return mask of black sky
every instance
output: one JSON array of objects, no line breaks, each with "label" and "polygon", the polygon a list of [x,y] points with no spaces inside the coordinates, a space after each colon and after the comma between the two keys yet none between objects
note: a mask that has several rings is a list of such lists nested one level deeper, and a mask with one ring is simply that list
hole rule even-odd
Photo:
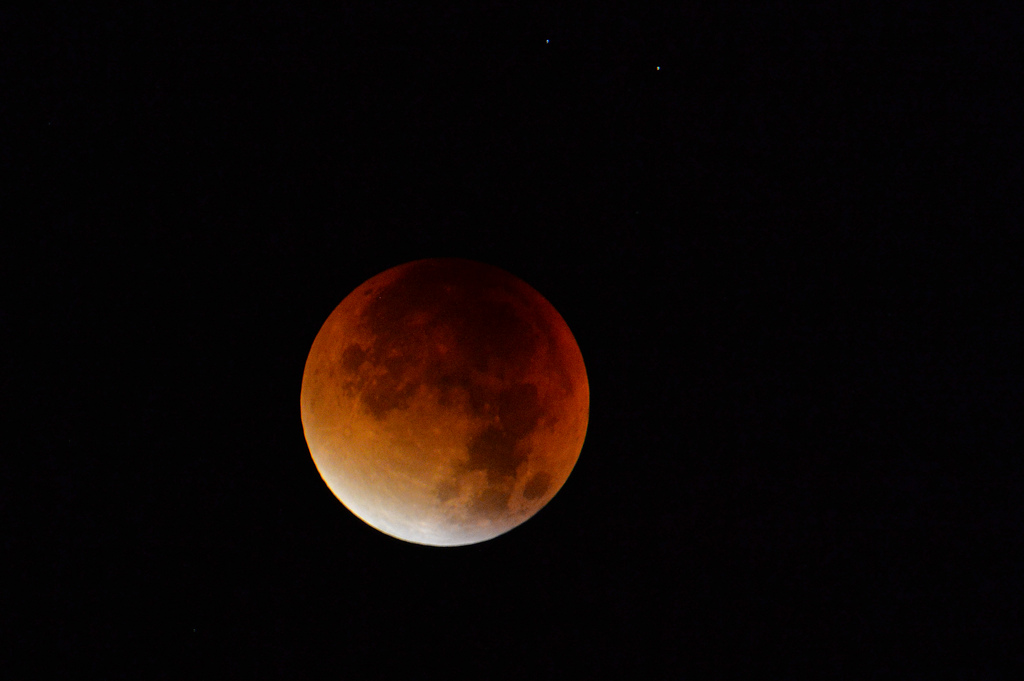
[{"label": "black sky", "polygon": [[[3,194],[18,207],[6,271],[25,272],[0,297],[12,438],[2,454],[4,549],[14,573],[3,594],[6,651],[34,677],[104,675],[108,678],[296,678],[393,676],[409,666],[450,678],[600,673],[656,678],[720,678],[732,671],[766,678],[810,669],[816,677],[941,671],[960,678],[991,678],[1021,660],[1021,315],[1013,284],[1021,267],[1021,93],[1014,83],[1013,16],[940,15],[924,6],[759,12],[684,5],[668,10],[604,2],[582,11],[489,2],[470,10],[379,2],[348,9],[277,4],[123,13],[72,6],[7,17],[7,31],[41,36],[6,50],[5,162],[17,179]],[[592,400],[588,437],[575,472],[551,504],[523,526],[491,542],[455,550],[403,544],[364,525],[336,501],[319,478],[304,443],[297,400],[306,353],[322,321],[345,295],[374,274],[411,259],[460,256],[498,265],[528,282],[552,302],[573,330],[587,364]]]}]

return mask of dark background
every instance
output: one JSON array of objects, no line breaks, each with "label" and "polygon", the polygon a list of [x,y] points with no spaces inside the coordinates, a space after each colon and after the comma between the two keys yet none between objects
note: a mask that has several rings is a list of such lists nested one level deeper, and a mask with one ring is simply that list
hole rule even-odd
[{"label": "dark background", "polygon": [[[3,653],[33,672],[113,678],[269,678],[394,676],[408,668],[448,678],[632,673],[644,678],[771,677],[785,673],[869,677],[938,671],[955,678],[996,678],[1022,661],[1021,312],[1014,288],[1021,264],[1021,91],[1016,14],[950,13],[910,4],[724,10],[699,2],[663,8],[605,1],[581,11],[490,2],[471,9],[383,2],[312,8],[284,3],[120,12],[77,5],[4,14],[2,163],[14,175],[1,194],[12,213],[3,266],[24,274],[4,289],[0,314],[10,437],[1,458],[4,561],[14,572],[3,588]],[[567,485],[537,517],[495,541],[440,550],[402,543],[367,527],[336,501],[316,473],[303,438],[297,399],[307,351],[321,323],[348,291],[389,266],[437,255],[464,257],[499,265],[531,284],[553,303],[573,330],[587,364],[592,398],[588,440]]]}]

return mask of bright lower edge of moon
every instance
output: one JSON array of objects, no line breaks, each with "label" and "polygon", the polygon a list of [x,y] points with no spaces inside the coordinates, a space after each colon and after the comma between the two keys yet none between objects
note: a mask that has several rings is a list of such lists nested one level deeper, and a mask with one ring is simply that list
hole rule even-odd
[{"label": "bright lower edge of moon", "polygon": [[566,481],[580,455],[589,419],[589,384],[580,350],[566,323],[550,303],[526,283],[499,268],[461,259],[427,259],[400,265],[371,278],[346,297],[330,315],[315,338],[304,369],[300,399],[303,430],[316,468],[332,493],[359,518],[379,531],[408,542],[436,546],[459,546],[490,540],[527,521],[551,500]]}]

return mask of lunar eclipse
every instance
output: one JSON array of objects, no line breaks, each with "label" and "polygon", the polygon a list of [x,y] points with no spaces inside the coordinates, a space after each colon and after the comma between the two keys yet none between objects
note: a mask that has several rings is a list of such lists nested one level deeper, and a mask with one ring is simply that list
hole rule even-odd
[{"label": "lunar eclipse", "polygon": [[300,402],[302,427],[315,465],[331,492],[360,519],[382,532],[405,541],[434,546],[458,546],[489,540],[523,523],[547,504],[564,484],[579,457],[588,425],[589,387],[581,352],[565,321],[547,300],[523,281],[496,267],[461,259],[428,259],[397,266],[369,279],[341,301],[315,337],[303,373]]}]

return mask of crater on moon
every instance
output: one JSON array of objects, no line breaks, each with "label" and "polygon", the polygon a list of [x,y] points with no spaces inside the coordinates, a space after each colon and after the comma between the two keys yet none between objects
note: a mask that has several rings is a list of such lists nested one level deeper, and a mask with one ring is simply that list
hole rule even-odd
[{"label": "crater on moon", "polygon": [[547,503],[564,483],[580,453],[588,419],[589,388],[580,351],[563,319],[543,297],[522,281],[497,268],[465,260],[437,259],[418,261],[388,270],[358,287],[331,314],[314,341],[304,372],[301,399],[303,428],[314,460],[327,485],[346,506],[370,525],[399,538],[419,543],[446,545],[473,543],[494,537],[523,522]]}]

